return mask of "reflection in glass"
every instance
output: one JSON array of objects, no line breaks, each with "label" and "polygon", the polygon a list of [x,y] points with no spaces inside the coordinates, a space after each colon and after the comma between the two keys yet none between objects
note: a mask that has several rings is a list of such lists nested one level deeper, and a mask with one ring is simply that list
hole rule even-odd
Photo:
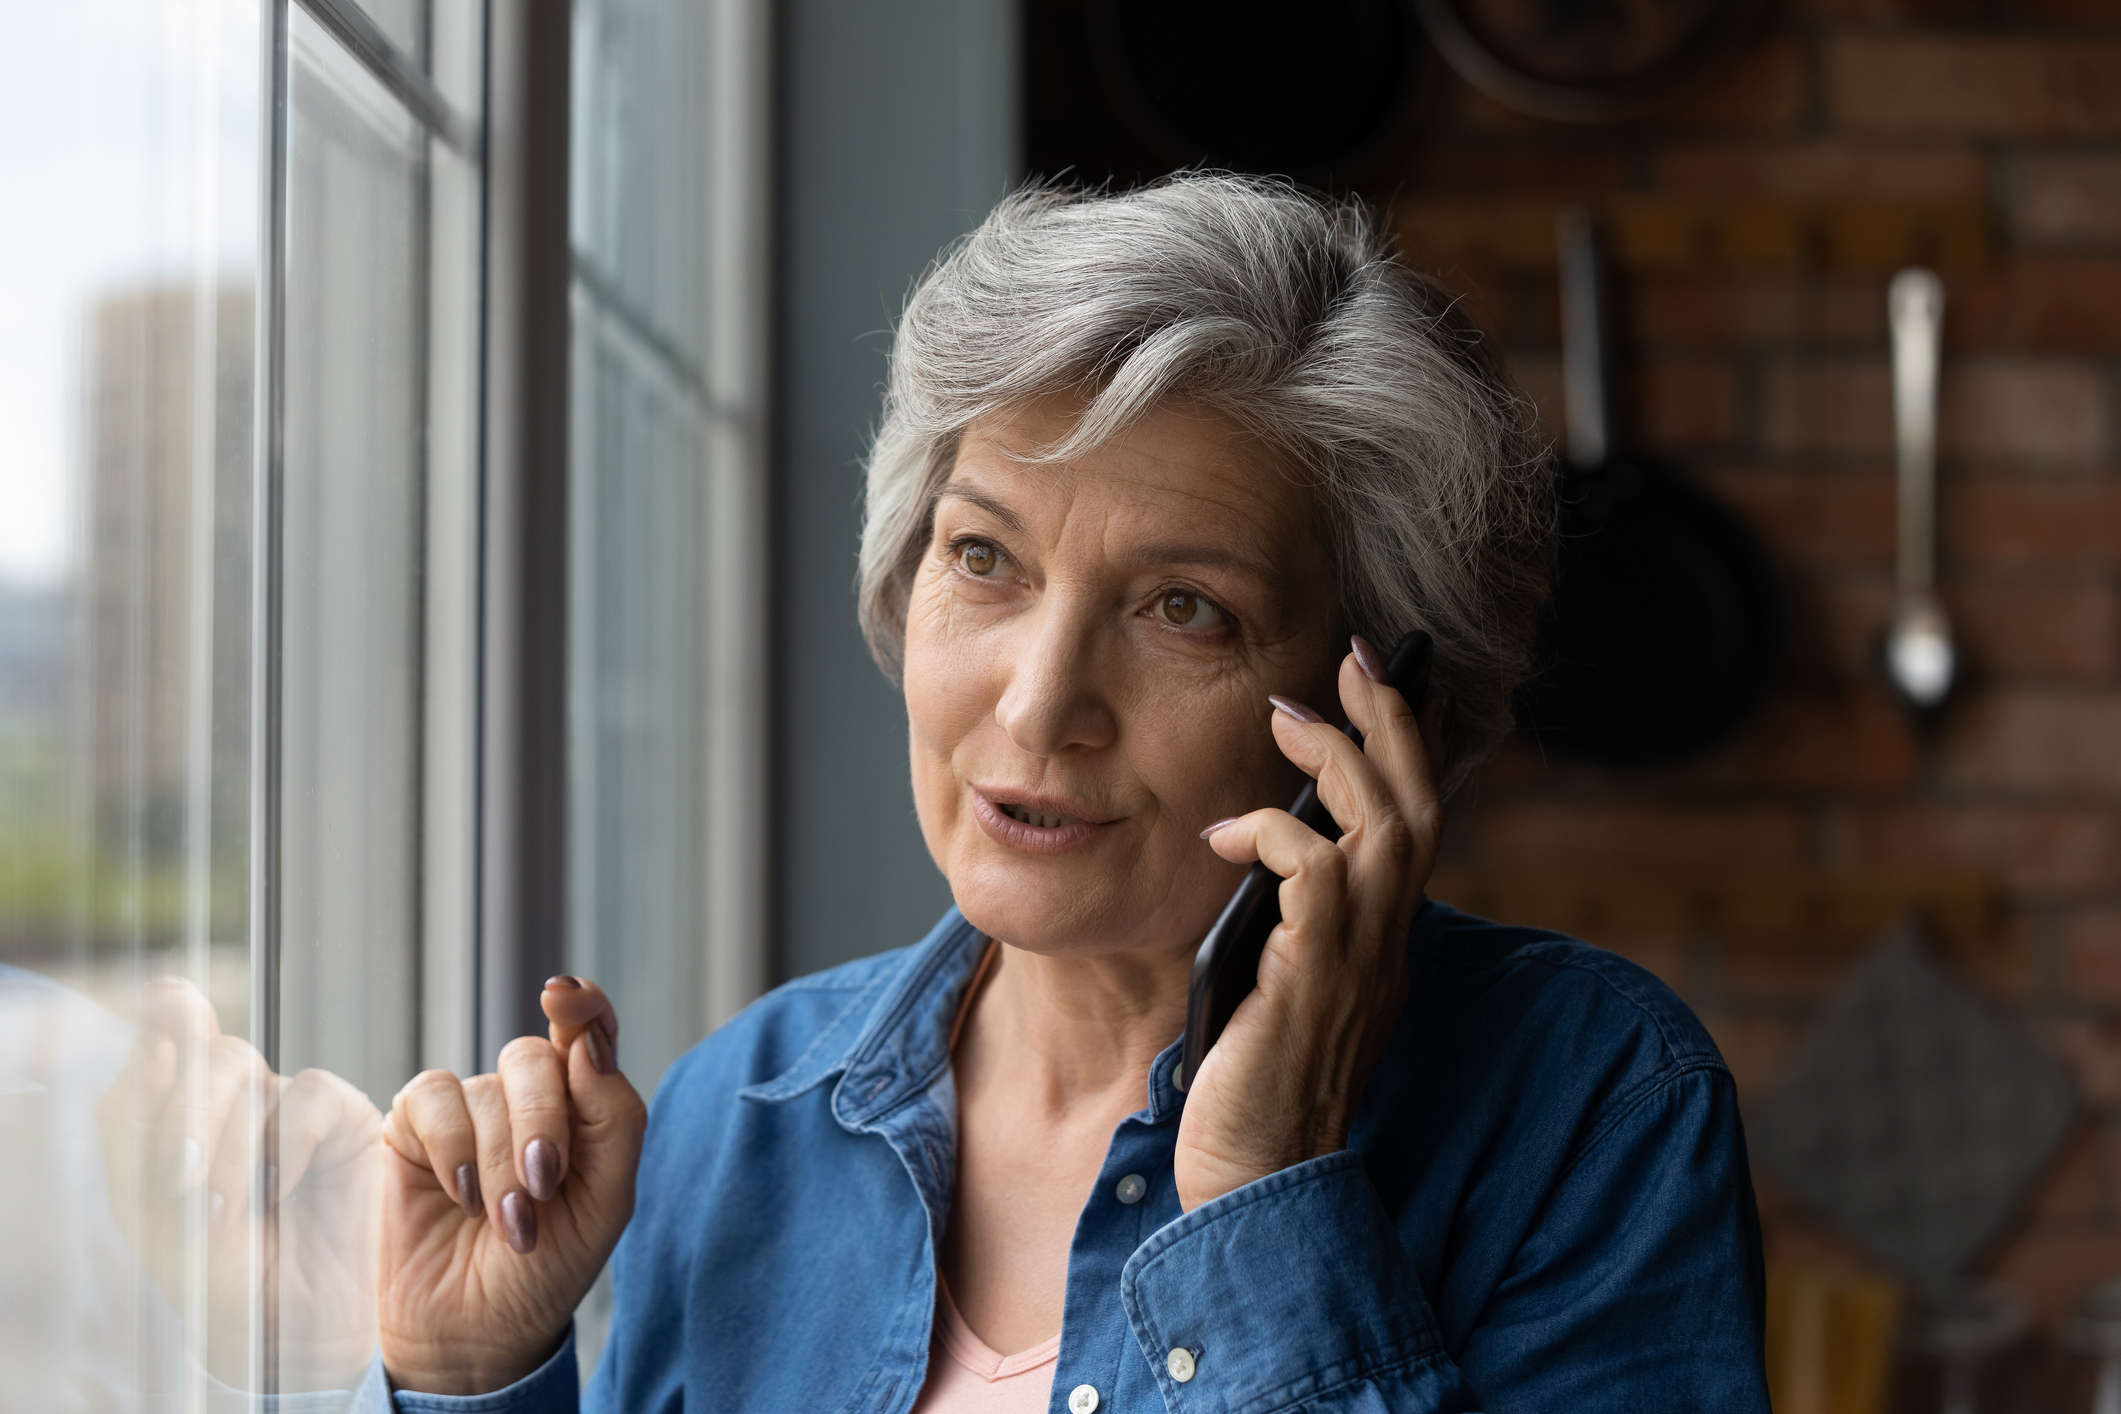
[{"label": "reflection in glass", "polygon": [[[298,6],[242,0],[72,0],[13,9],[0,59],[0,168],[26,220],[0,236],[0,713],[0,1303],[0,1373],[11,1409],[208,1408],[248,1394],[351,1389],[372,1356],[378,1110],[420,1065],[468,1060],[471,709],[480,182],[476,163],[438,141]],[[417,39],[410,58],[475,114],[484,18],[476,3],[379,5],[384,29]],[[275,23],[288,25],[285,248],[257,252],[268,129],[258,83]],[[261,416],[274,397],[284,417],[283,456],[261,463]],[[262,270],[284,259],[284,303],[273,309]]]}]

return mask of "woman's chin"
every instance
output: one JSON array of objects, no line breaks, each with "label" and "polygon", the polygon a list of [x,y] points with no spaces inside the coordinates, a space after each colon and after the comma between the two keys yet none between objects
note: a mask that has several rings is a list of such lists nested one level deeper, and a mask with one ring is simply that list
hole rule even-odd
[{"label": "woman's chin", "polygon": [[1154,868],[1139,850],[1125,849],[1126,858],[1099,858],[1101,849],[1046,857],[1023,855],[982,840],[949,871],[958,909],[974,927],[1015,947],[1044,955],[1095,955],[1148,947],[1197,945],[1201,929],[1191,929],[1191,910],[1177,907],[1168,871]]}]

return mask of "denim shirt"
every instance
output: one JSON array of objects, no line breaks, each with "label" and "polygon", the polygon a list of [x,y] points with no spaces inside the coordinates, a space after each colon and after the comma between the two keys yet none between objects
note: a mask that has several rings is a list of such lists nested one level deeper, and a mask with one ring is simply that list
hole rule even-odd
[{"label": "denim shirt", "polygon": [[[1561,936],[1487,922],[1431,902],[1410,933],[1410,997],[1358,1107],[1347,1149],[1291,1167],[1182,1213],[1171,1170],[1183,1095],[1173,1084],[1176,1043],[1152,1066],[1145,1106],[1118,1125],[1071,1242],[1053,1411],[1088,1384],[1101,1414],[1194,1411],[1766,1411],[1759,1231],[1732,1079],[1703,1027],[1664,985],[1626,960]],[[614,1255],[615,1312],[609,1344],[582,1402],[595,1411],[908,1411],[925,1382],[936,1299],[936,1250],[953,1201],[956,1101],[947,1034],[982,939],[953,909],[919,945],[793,982],[762,1000],[691,1051],[665,1079],[652,1105],[633,1221]],[[386,1391],[376,1369],[357,1403],[374,1410],[544,1413],[577,1408],[572,1337],[546,1365],[502,1392],[462,1399]],[[1147,1189],[1130,1204],[1120,1182],[1136,1174]]]}]

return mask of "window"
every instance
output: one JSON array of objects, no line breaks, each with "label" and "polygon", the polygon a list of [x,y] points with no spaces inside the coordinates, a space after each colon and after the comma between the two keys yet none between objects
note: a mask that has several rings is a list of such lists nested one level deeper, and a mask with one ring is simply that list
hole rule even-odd
[{"label": "window", "polygon": [[[371,1358],[374,1126],[399,1086],[423,1066],[477,1069],[535,1012],[535,980],[563,964],[604,978],[627,1019],[627,1066],[639,1084],[763,986],[763,633],[764,5],[733,0],[579,0],[568,8],[458,0],[77,0],[15,9],[0,61],[0,168],[22,220],[0,235],[0,417],[13,442],[0,474],[0,1105],[11,1161],[0,1167],[0,1368],[24,1408],[205,1407],[219,1385],[252,1392],[348,1389]],[[307,1149],[300,1107],[327,1092],[343,1145]],[[232,1045],[267,1063],[223,1088]]]}]

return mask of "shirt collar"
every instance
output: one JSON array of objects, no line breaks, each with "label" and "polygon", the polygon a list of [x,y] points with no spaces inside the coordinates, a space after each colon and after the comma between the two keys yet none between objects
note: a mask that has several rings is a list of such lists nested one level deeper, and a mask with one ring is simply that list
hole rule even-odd
[{"label": "shirt collar", "polygon": [[[987,939],[952,906],[922,941],[909,949],[896,966],[885,968],[815,1039],[788,1069],[774,1079],[742,1089],[741,1099],[776,1103],[792,1099],[838,1077],[831,1104],[836,1118],[848,1130],[861,1130],[911,1097],[929,1089],[950,1064],[949,1034],[959,1001],[978,968]],[[1173,1083],[1183,1043],[1176,1040],[1157,1057],[1149,1072],[1146,1118],[1153,1125],[1178,1115],[1185,1098]]]},{"label": "shirt collar", "polygon": [[984,937],[953,906],[921,942],[879,973],[780,1076],[740,1091],[741,1098],[767,1102],[788,1101],[837,1077],[832,1109],[843,1127],[859,1129],[912,1094],[925,1090],[949,1063],[948,1033],[955,1006],[979,961]]}]

